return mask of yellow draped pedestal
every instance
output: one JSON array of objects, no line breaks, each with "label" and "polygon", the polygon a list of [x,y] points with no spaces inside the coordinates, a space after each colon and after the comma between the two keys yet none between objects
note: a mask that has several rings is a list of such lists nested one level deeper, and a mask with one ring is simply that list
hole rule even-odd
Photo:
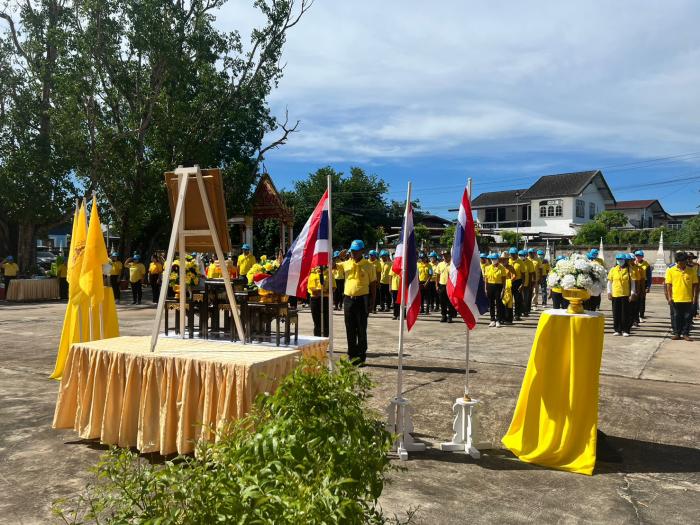
[{"label": "yellow draped pedestal", "polygon": [[562,470],[591,475],[595,465],[599,386],[599,373],[602,355],[604,332],[604,317],[601,313],[569,314],[562,310],[551,310],[543,313],[540,319],[513,418],[508,431],[501,442],[523,461]]},{"label": "yellow draped pedestal", "polygon": [[156,352],[150,353],[150,337],[125,336],[84,343],[76,343],[69,350],[61,380],[53,423],[53,428],[73,428],[83,439],[99,439],[102,443],[136,448],[142,452],[157,452],[163,455],[193,452],[196,440],[216,438],[214,432],[226,422],[240,418],[248,413],[256,396],[261,393],[274,390],[282,379],[294,369],[301,357],[324,359],[328,343],[326,338],[300,338],[298,346],[282,347],[160,337]]}]

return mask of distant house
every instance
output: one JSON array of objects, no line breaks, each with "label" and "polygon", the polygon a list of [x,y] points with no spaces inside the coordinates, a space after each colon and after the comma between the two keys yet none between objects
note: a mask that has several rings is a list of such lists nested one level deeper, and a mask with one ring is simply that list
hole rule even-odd
[{"label": "distant house", "polygon": [[617,203],[600,169],[588,171],[544,176],[537,180],[531,187],[523,189],[482,193],[472,201],[472,208],[476,211],[479,224],[483,232],[496,234],[503,230],[516,230],[520,233],[532,237],[558,237],[567,238],[575,235],[578,227],[594,219],[596,214]]},{"label": "distant house", "polygon": [[699,212],[682,212],[678,213],[673,213],[669,214],[670,219],[666,226],[670,229],[676,230],[680,229],[685,222],[690,219],[698,216]]},{"label": "distant house", "polygon": [[671,219],[671,217],[664,209],[658,200],[632,200],[630,201],[618,201],[616,204],[606,207],[607,210],[622,212],[628,219],[629,223],[632,227],[640,229],[649,228],[657,228],[668,224]]}]

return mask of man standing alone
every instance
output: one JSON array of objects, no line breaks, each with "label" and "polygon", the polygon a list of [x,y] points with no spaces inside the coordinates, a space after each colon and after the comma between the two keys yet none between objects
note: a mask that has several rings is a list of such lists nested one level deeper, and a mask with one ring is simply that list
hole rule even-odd
[{"label": "man standing alone", "polygon": [[672,309],[673,340],[683,339],[691,342],[690,333],[693,311],[693,301],[696,296],[698,287],[698,279],[697,270],[687,266],[687,254],[679,252],[675,255],[676,265],[666,270],[665,282],[668,302]]}]

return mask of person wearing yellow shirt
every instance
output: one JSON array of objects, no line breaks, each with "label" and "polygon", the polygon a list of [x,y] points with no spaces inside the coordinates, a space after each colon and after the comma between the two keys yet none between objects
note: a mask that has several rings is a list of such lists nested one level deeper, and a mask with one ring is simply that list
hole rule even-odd
[{"label": "person wearing yellow shirt", "polygon": [[132,258],[128,258],[124,263],[124,267],[129,269],[129,279],[132,291],[132,304],[141,304],[142,296],[142,282],[146,274],[146,269],[143,263],[140,262],[141,259],[139,254],[135,254]]},{"label": "person wearing yellow shirt", "polygon": [[493,262],[486,268],[485,279],[486,293],[489,301],[490,321],[489,327],[495,327],[500,328],[505,319],[505,310],[503,300],[504,290],[508,274],[508,270],[500,264],[498,253],[491,253],[488,258]]},{"label": "person wearing yellow shirt", "polygon": [[399,310],[400,306],[398,303],[398,292],[400,287],[401,277],[400,275],[392,271],[391,280],[391,291],[393,307],[393,320],[398,320],[400,312]]},{"label": "person wearing yellow shirt", "polygon": [[431,269],[431,276],[427,285],[429,298],[428,301],[428,311],[437,311],[439,303],[438,290],[438,278],[437,269],[439,262],[439,255],[433,250],[429,255],[429,262]]},{"label": "person wearing yellow shirt", "polygon": [[482,275],[485,276],[486,272],[486,268],[491,265],[491,263],[489,259],[489,254],[483,252],[481,253],[480,254],[480,264]]},{"label": "person wearing yellow shirt", "polygon": [[111,288],[112,288],[116,303],[119,304],[120,300],[120,295],[121,289],[120,284],[120,280],[123,269],[123,264],[119,260],[119,256],[117,252],[112,252],[110,257],[111,261],[111,268],[109,277],[110,283]]},{"label": "person wearing yellow shirt", "polygon": [[[432,268],[428,262],[427,257],[423,252],[419,256],[419,260],[417,264],[418,275],[421,297],[420,314],[426,314],[425,306],[428,301],[427,294],[428,296],[427,285],[431,278]],[[429,306],[427,312],[429,315]]]},{"label": "person wearing yellow shirt", "polygon": [[[544,259],[544,251],[540,249],[536,252],[538,264],[539,278],[538,287],[535,291],[536,296],[541,297],[541,302],[543,309],[547,303],[547,283],[546,285],[547,276],[550,270],[549,261]],[[539,306],[540,302],[538,299],[535,304]]]},{"label": "person wearing yellow shirt", "polygon": [[13,256],[8,256],[0,265],[0,269],[3,269],[5,291],[6,295],[9,289],[9,285],[12,280],[16,279],[19,272],[19,267],[14,261]]},{"label": "person wearing yellow shirt", "polygon": [[638,302],[638,321],[643,324],[646,320],[646,297],[650,290],[652,282],[652,267],[644,258],[644,254],[643,250],[636,250],[634,253],[637,267],[640,269],[640,283]]},{"label": "person wearing yellow shirt", "polygon": [[523,293],[521,289],[524,282],[526,271],[524,265],[518,256],[518,248],[512,247],[508,250],[509,256],[509,266],[511,267],[515,277],[512,282],[512,291],[514,299],[514,318],[516,321],[520,321],[523,310]]},{"label": "person wearing yellow shirt", "polygon": [[364,244],[363,240],[353,240],[350,247],[350,258],[346,261],[336,263],[336,266],[342,266],[345,277],[343,305],[348,347],[348,358],[353,362],[361,365],[366,361],[367,343],[367,322],[370,309],[371,294],[376,288],[376,274],[375,267],[370,261],[363,258]]},{"label": "person wearing yellow shirt", "polygon": [[636,289],[635,282],[632,275],[633,271],[630,267],[628,257],[623,253],[616,254],[616,266],[609,271],[608,275],[607,290],[608,298],[612,303],[613,321],[614,331],[613,335],[617,336],[622,335],[626,337],[630,335],[632,320],[631,316],[632,312],[630,302],[634,300],[636,293]]},{"label": "person wearing yellow shirt", "polygon": [[160,289],[162,283],[163,265],[159,257],[155,254],[153,254],[148,269],[148,279],[152,292],[152,302],[157,303],[158,301]]},{"label": "person wearing yellow shirt", "polygon": [[256,264],[256,259],[252,253],[248,244],[244,243],[241,248],[243,253],[238,256],[237,263],[237,272],[240,277],[247,276],[252,267]]},{"label": "person wearing yellow shirt", "polygon": [[340,251],[335,250],[333,254],[333,268],[332,272],[335,285],[333,293],[334,310],[342,310],[345,278],[342,266],[338,264],[340,261]]},{"label": "person wearing yellow shirt", "polygon": [[676,264],[666,271],[665,280],[666,296],[671,309],[672,317],[673,340],[683,339],[691,342],[690,334],[693,312],[693,304],[698,292],[698,275],[697,268],[688,266],[688,255],[683,252],[675,253]]},{"label": "person wearing yellow shirt", "polygon": [[379,288],[379,308],[381,312],[387,312],[391,311],[392,305],[391,289],[392,269],[392,262],[389,257],[389,252],[383,249],[380,253],[380,265]]},{"label": "person wearing yellow shirt", "polygon": [[67,268],[67,265],[63,257],[59,255],[56,259],[55,266],[55,274],[58,280],[59,286],[59,296],[61,300],[66,300],[68,297]]},{"label": "person wearing yellow shirt", "polygon": [[457,316],[456,310],[449,300],[447,293],[447,285],[449,278],[449,271],[451,260],[451,254],[448,250],[443,250],[442,253],[443,260],[438,265],[438,284],[441,308],[441,318],[440,322],[452,323],[452,319]]},{"label": "person wearing yellow shirt", "polygon": [[[310,308],[314,326],[313,331],[314,336],[319,337],[329,337],[329,315],[328,300],[330,300],[329,289],[329,273],[326,267],[321,274],[321,267],[314,267],[310,273],[307,285],[307,289],[309,296]],[[323,330],[320,329],[323,324]]]},{"label": "person wearing yellow shirt", "polygon": [[375,250],[369,250],[369,262],[374,266],[376,282],[375,283],[375,290],[374,294],[371,294],[370,303],[370,311],[376,314],[378,299],[380,299],[380,286],[381,266],[381,262],[378,257],[378,252]]},{"label": "person wearing yellow shirt", "polygon": [[[506,280],[504,286],[504,312],[502,324],[509,325],[513,325],[514,303],[514,299],[512,287],[513,280],[515,279],[515,272],[513,268],[510,264],[510,259],[508,251],[503,251],[499,257],[499,265],[505,269],[506,273]],[[487,266],[485,271],[488,271],[489,266]],[[484,279],[486,282],[486,277],[484,274]]]},{"label": "person wearing yellow shirt", "polygon": [[[561,287],[555,286],[550,289],[550,296],[552,300],[552,305],[554,309],[564,309],[568,308],[568,301],[563,298],[563,291]],[[560,260],[566,260],[567,256],[562,255],[557,256],[554,265],[555,269],[557,264]]]},{"label": "person wearing yellow shirt", "polygon": [[528,300],[525,305],[527,314],[531,314],[533,303],[537,305],[537,293],[539,285],[539,261],[536,256],[536,250],[533,248],[527,249],[525,261],[528,266],[529,274],[529,285]]},{"label": "person wearing yellow shirt", "polygon": [[[584,309],[590,311],[595,311],[600,309],[601,299],[601,294],[597,295],[591,295],[588,299],[583,302]],[[591,263],[594,264],[603,266],[601,259],[598,258],[598,251],[594,249],[585,255]]]}]

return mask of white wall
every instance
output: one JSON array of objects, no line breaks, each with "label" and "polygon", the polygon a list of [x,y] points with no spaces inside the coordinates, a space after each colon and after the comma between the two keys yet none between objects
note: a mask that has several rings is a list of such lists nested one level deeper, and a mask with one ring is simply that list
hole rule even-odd
[{"label": "white wall", "polygon": [[[605,208],[605,202],[600,192],[594,184],[589,184],[579,196],[571,199],[571,205],[573,206],[571,213],[572,222],[576,224],[584,224],[591,221],[589,218],[589,206],[592,201],[596,206],[596,214],[606,209]],[[575,201],[578,199],[585,201],[584,210],[584,218],[575,217]]]}]

